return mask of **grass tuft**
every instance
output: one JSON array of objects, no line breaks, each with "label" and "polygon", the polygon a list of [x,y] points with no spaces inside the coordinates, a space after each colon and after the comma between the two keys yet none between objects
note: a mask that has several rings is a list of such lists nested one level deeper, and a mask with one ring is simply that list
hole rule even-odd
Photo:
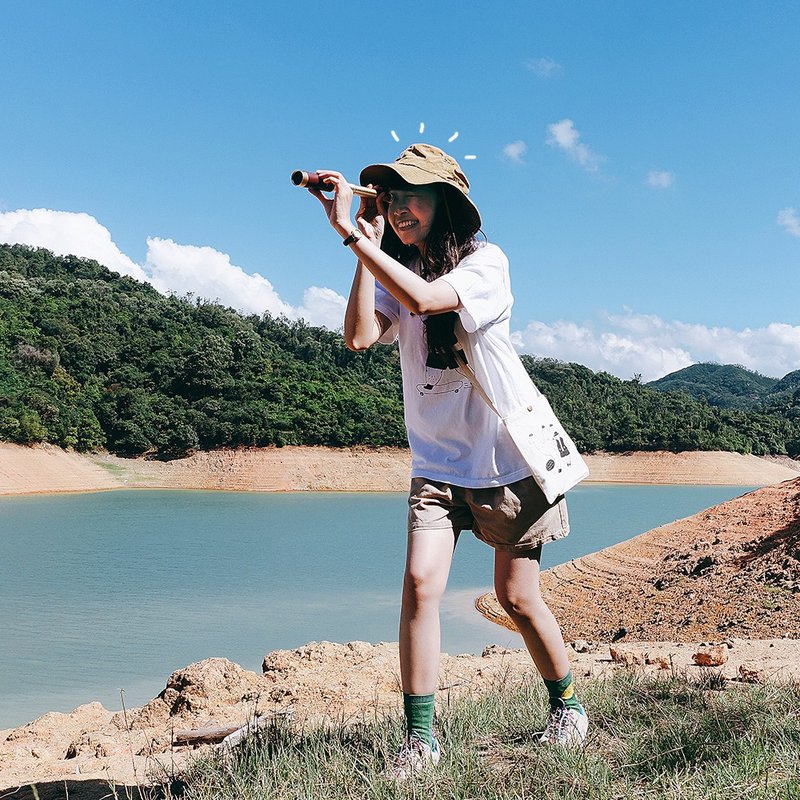
[{"label": "grass tuft", "polygon": [[313,800],[417,798],[479,798],[487,800],[613,800],[649,798],[656,800],[800,799],[800,709],[797,702],[797,685],[710,688],[708,675],[693,681],[679,674],[660,679],[623,673],[606,680],[595,680],[584,685],[582,697],[591,718],[590,735],[584,748],[573,751],[537,746],[534,734],[544,727],[547,697],[538,683],[508,682],[479,697],[449,700],[435,723],[444,754],[438,768],[400,786],[386,780],[381,773],[403,735],[402,720],[392,716],[369,722],[295,730],[281,718],[258,732],[228,754],[218,752],[194,763],[183,778],[184,800]]}]

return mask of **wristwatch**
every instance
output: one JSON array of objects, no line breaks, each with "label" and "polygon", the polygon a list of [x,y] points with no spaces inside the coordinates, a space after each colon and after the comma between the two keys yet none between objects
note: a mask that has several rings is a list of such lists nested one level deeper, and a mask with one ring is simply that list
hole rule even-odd
[{"label": "wristwatch", "polygon": [[362,238],[363,234],[358,228],[354,228],[351,232],[343,241],[343,245],[347,247]]}]

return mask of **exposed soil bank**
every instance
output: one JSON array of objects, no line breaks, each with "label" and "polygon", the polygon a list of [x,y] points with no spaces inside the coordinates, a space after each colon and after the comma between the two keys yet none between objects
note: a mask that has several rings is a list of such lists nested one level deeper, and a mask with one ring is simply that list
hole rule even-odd
[{"label": "exposed soil bank", "polygon": [[[614,637],[649,641],[656,640],[687,641],[731,635],[755,639],[785,636],[800,640],[800,477],[775,485],[762,488],[696,514],[658,528],[608,548],[552,568],[542,575],[542,593],[562,626],[565,637],[606,641]],[[478,607],[489,619],[514,628],[491,592],[478,600]]]},{"label": "exposed soil bank", "polygon": [[[217,657],[190,665],[172,674],[161,694],[142,708],[113,712],[96,703],[85,704],[68,714],[50,713],[12,731],[0,731],[0,791],[36,781],[40,797],[64,797],[64,781],[69,780],[69,797],[73,800],[91,800],[112,795],[108,784],[116,784],[120,797],[126,797],[125,786],[147,782],[148,777],[170,775],[211,745],[204,745],[198,750],[173,744],[175,731],[222,725],[245,725],[256,714],[286,716],[296,724],[375,718],[375,714],[401,711],[397,644],[355,642],[340,644],[324,642],[266,654],[261,675]],[[695,656],[699,652],[723,662],[717,669],[730,680],[748,682],[800,678],[800,642],[787,640],[749,641],[733,639],[715,648],[668,642],[587,645],[591,652],[578,652],[571,644],[568,649],[574,672],[581,681],[622,668],[668,675],[674,670],[701,675]],[[490,647],[482,655],[442,656],[438,696],[441,703],[458,694],[479,693],[500,682],[539,681],[527,652]],[[8,796],[29,798],[25,790]],[[546,713],[543,697],[542,722]]]},{"label": "exposed soil bank", "polygon": [[[411,460],[406,449],[294,447],[211,451],[168,462],[121,458],[107,454],[82,455],[50,445],[28,447],[0,442],[0,494],[20,494],[92,491],[120,488],[158,488],[254,491],[406,491]],[[625,454],[596,454],[587,457],[591,473],[590,481],[620,483],[737,485],[748,486],[766,486],[800,475],[798,463],[788,459],[781,461],[725,452],[670,453],[666,452],[637,452]]]}]

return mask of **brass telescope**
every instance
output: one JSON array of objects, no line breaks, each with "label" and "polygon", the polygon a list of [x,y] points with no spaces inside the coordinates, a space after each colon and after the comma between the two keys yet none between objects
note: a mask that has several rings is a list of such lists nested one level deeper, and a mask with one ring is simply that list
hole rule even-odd
[{"label": "brass telescope", "polygon": [[[291,173],[291,180],[292,184],[298,187],[313,187],[321,191],[333,191],[335,186],[322,180],[317,172],[308,172],[297,170]],[[377,197],[377,190],[352,184],[348,184],[355,195],[366,197]]]}]

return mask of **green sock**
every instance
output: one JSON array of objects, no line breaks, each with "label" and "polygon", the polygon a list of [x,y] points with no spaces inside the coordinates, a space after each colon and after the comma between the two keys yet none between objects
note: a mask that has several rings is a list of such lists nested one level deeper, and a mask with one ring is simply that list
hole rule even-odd
[{"label": "green sock", "polygon": [[433,736],[432,732],[434,711],[434,695],[412,695],[403,693],[404,707],[409,737],[414,736],[431,746]]},{"label": "green sock", "polygon": [[582,711],[584,710],[577,698],[574,687],[572,670],[570,670],[565,677],[559,680],[551,680],[543,679],[548,691],[551,706],[563,705],[564,707]]}]

